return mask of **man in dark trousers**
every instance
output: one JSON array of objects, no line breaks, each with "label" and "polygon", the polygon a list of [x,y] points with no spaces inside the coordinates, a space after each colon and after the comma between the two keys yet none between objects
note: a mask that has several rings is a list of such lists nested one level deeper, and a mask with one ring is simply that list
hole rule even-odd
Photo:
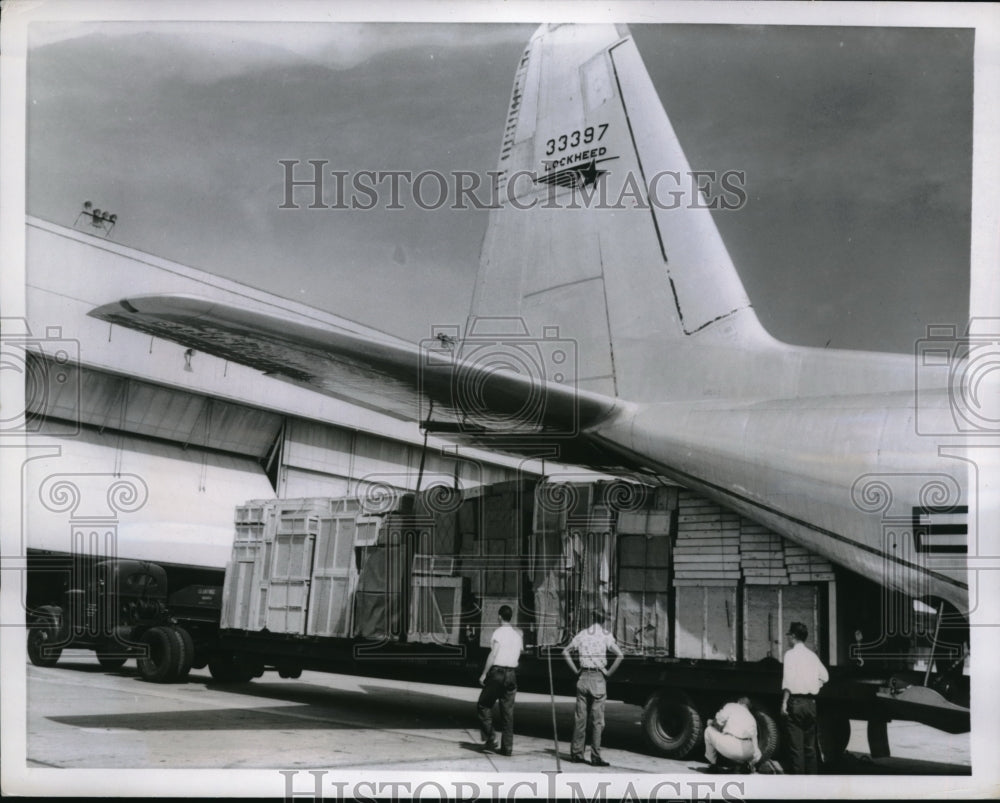
[{"label": "man in dark trousers", "polygon": [[[591,625],[577,633],[571,641],[563,650],[563,656],[574,674],[578,676],[576,691],[577,695],[574,730],[571,746],[571,762],[585,762],[584,755],[588,712],[591,726],[591,765],[601,767],[610,765],[600,755],[601,737],[604,725],[604,710],[606,699],[606,678],[616,671],[624,656],[613,635],[603,628],[604,616],[595,610]],[[610,650],[616,657],[611,667],[607,669],[607,654]],[[579,671],[570,655],[575,650],[578,654],[580,665]]]},{"label": "man in dark trousers", "polygon": [[783,693],[781,713],[786,723],[789,742],[790,773],[818,773],[817,746],[817,717],[816,698],[821,688],[829,679],[828,672],[820,660],[805,644],[808,637],[808,628],[800,622],[792,622],[787,634],[791,648],[784,654],[782,686]]},{"label": "man in dark trousers", "polygon": [[[478,700],[477,708],[485,750],[491,750],[505,756],[512,755],[514,705],[517,687],[516,669],[523,646],[522,634],[510,624],[513,614],[511,606],[503,605],[498,610],[499,626],[493,633],[490,652],[479,680],[483,688]],[[496,742],[493,721],[493,706],[498,700],[500,704],[498,721],[501,737],[499,748]]]}]

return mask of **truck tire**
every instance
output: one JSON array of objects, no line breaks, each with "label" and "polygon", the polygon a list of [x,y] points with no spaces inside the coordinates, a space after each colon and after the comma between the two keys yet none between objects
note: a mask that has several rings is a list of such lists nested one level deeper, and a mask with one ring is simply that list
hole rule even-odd
[{"label": "truck tire", "polygon": [[27,653],[32,664],[36,666],[46,668],[55,666],[62,652],[62,648],[47,647],[49,644],[55,642],[58,637],[58,615],[54,613],[35,617],[32,622],[27,634]]},{"label": "truck tire", "polygon": [[761,752],[761,763],[770,759],[779,751],[781,739],[779,727],[773,715],[763,707],[757,704],[751,704],[751,710],[757,723],[758,739],[758,746]]},{"label": "truck tire", "polygon": [[195,650],[193,638],[187,630],[180,626],[175,626],[170,628],[175,632],[181,643],[181,654],[178,666],[177,679],[182,680],[186,678],[192,667],[194,660]]},{"label": "truck tire", "polygon": [[702,717],[685,694],[663,690],[652,693],[643,710],[641,721],[644,735],[647,741],[656,751],[669,758],[682,759],[691,754],[703,736],[704,724]]},{"label": "truck tire", "polygon": [[249,682],[254,675],[253,669],[244,666],[238,662],[232,654],[216,654],[208,662],[209,670],[214,680],[225,683],[242,683]]},{"label": "truck tire", "polygon": [[296,679],[300,677],[302,673],[302,668],[279,668],[278,670],[279,678]]},{"label": "truck tire", "polygon": [[111,654],[106,654],[98,653],[97,658],[102,668],[111,671],[119,669],[126,663],[127,657],[116,656]]},{"label": "truck tire", "polygon": [[183,643],[179,635],[174,632],[172,628],[164,626],[154,626],[145,632],[140,640],[146,647],[147,654],[136,659],[140,675],[145,680],[158,683],[170,683],[176,678],[181,658],[179,652],[183,650]]},{"label": "truck tire", "polygon": [[839,762],[845,752],[851,736],[851,728],[850,719],[842,713],[832,711],[827,708],[818,713],[817,736],[821,757],[821,761],[824,766],[832,766]]}]

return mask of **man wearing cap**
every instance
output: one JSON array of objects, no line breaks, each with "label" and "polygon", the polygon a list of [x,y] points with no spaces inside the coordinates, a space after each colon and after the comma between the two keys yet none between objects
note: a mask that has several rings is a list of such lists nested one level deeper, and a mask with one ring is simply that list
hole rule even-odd
[{"label": "man wearing cap", "polygon": [[[483,688],[477,703],[477,708],[484,745],[484,750],[495,751],[504,756],[512,755],[514,705],[517,688],[516,669],[523,646],[523,639],[520,631],[512,627],[513,609],[508,605],[501,605],[498,611],[499,625],[494,632],[491,641],[491,651],[487,658],[479,681]],[[496,744],[492,708],[499,701],[499,727],[501,735],[500,745]]]},{"label": "man wearing cap", "polygon": [[829,679],[828,671],[817,656],[804,644],[808,637],[808,628],[802,622],[792,622],[787,634],[791,648],[784,654],[782,686],[783,693],[781,713],[786,723],[789,741],[790,773],[818,773],[816,736],[817,732],[817,719],[816,698],[821,688]]},{"label": "man wearing cap", "polygon": [[[613,635],[603,628],[604,616],[595,610],[590,626],[578,632],[563,650],[563,655],[572,672],[577,675],[575,719],[571,748],[571,761],[581,763],[585,761],[584,757],[588,712],[591,726],[591,765],[601,767],[610,765],[600,756],[601,738],[604,725],[604,709],[606,698],[606,679],[617,670],[624,656]],[[616,656],[611,668],[607,669],[607,654],[609,650]],[[579,671],[570,655],[575,650],[578,654],[580,665]]]}]

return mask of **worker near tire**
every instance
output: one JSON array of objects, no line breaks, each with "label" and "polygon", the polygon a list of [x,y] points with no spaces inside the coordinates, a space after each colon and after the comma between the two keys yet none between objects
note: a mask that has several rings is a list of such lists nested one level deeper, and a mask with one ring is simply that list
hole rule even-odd
[{"label": "worker near tire", "polygon": [[721,767],[718,758],[722,756],[738,768],[750,773],[756,772],[756,768],[762,757],[758,742],[758,732],[756,719],[750,709],[750,699],[742,696],[735,702],[729,702],[708,722],[704,733],[705,755],[713,771],[719,771]]},{"label": "worker near tire", "polygon": [[[592,618],[592,624],[577,633],[563,651],[563,655],[572,672],[577,676],[575,717],[570,760],[579,763],[585,763],[584,756],[588,718],[591,726],[591,765],[596,766],[608,766],[610,762],[604,761],[600,754],[601,738],[604,725],[604,709],[607,696],[606,679],[617,670],[624,656],[613,635],[604,628],[604,618],[602,613],[595,611]],[[616,656],[611,667],[607,668],[607,652],[612,652]],[[570,655],[575,650],[581,664],[579,670]]]},{"label": "worker near tire", "polygon": [[782,695],[781,714],[785,722],[788,738],[789,766],[788,771],[795,774],[818,773],[817,720],[816,697],[829,678],[828,671],[814,652],[807,647],[808,629],[802,622],[792,622],[787,634],[790,646],[783,659]]}]

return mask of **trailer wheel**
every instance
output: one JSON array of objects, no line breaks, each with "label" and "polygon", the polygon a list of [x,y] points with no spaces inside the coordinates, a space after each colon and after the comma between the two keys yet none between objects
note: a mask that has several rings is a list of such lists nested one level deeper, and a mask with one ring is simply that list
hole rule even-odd
[{"label": "trailer wheel", "polygon": [[155,626],[145,632],[139,640],[147,647],[147,654],[136,659],[140,675],[145,680],[158,683],[168,683],[176,678],[180,660],[184,656],[177,654],[184,648],[180,637],[169,628],[164,626]]},{"label": "trailer wheel", "polygon": [[701,716],[685,695],[662,690],[652,694],[644,707],[641,720],[644,734],[649,744],[657,751],[669,758],[683,759],[691,753],[699,742],[703,734],[704,724]]},{"label": "trailer wheel", "polygon": [[837,763],[842,757],[850,740],[851,732],[850,718],[841,713],[825,710],[819,713],[817,727],[817,736],[823,765],[829,766]]},{"label": "trailer wheel", "polygon": [[240,683],[249,682],[254,675],[253,670],[245,667],[238,662],[232,654],[216,654],[208,662],[209,670],[214,680],[221,682],[235,682]]},{"label": "trailer wheel", "polygon": [[126,663],[128,657],[123,657],[110,654],[103,654],[99,652],[97,658],[102,668],[111,671],[119,669]]},{"label": "trailer wheel", "polygon": [[180,639],[182,651],[178,667],[177,679],[185,679],[193,665],[195,650],[193,638],[185,628],[178,626],[170,628],[177,634],[177,638]]},{"label": "trailer wheel", "polygon": [[296,679],[300,677],[302,673],[302,668],[279,668],[278,673],[280,678]]},{"label": "trailer wheel", "polygon": [[55,666],[62,652],[62,647],[48,647],[49,644],[56,641],[58,637],[58,618],[54,615],[50,614],[34,618],[27,635],[27,653],[32,664],[36,666],[46,668]]},{"label": "trailer wheel", "polygon": [[776,720],[769,711],[753,703],[751,710],[757,723],[758,739],[758,746],[761,752],[761,762],[767,761],[778,752],[781,740],[780,733]]}]

